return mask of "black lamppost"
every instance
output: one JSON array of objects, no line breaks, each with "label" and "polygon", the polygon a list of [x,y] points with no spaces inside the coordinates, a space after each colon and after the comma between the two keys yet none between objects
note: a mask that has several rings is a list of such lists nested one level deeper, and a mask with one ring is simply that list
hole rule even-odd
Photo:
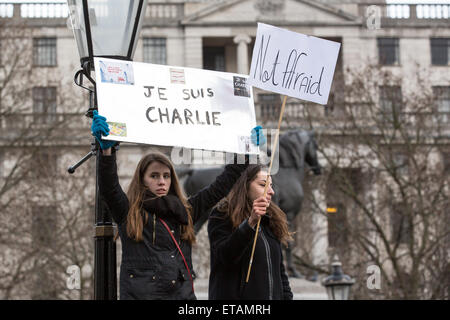
[{"label": "black lamppost", "polygon": [[[140,29],[147,5],[147,0],[135,0],[131,1],[117,0],[67,0],[72,26],[80,57],[81,69],[75,75],[75,84],[89,91],[90,104],[85,116],[93,118],[93,111],[97,109],[96,85],[91,73],[94,69],[93,57],[104,57],[131,61],[137,42]],[[93,138],[91,151],[77,163],[68,169],[69,173],[74,173],[77,167],[96,154],[96,180],[95,203],[95,250],[94,273],[94,300],[117,300],[116,249],[113,238],[114,232],[112,220],[106,208],[99,197],[98,186],[99,143]],[[93,88],[83,86],[83,76],[89,80]]]},{"label": "black lamppost", "polygon": [[350,278],[350,276],[343,274],[342,265],[336,255],[335,258],[331,265],[332,269],[332,274],[324,279],[321,284],[326,287],[327,293],[329,300],[348,300],[350,288],[355,282],[355,280]]}]

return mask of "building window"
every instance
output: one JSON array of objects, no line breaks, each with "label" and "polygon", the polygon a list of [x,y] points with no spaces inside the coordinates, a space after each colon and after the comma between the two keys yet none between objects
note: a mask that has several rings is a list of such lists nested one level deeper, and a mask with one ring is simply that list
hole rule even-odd
[{"label": "building window", "polygon": [[336,204],[327,204],[328,236],[328,243],[329,247],[338,248],[345,248],[348,244],[348,228],[345,208],[343,204],[340,203]]},{"label": "building window", "polygon": [[38,248],[47,247],[51,247],[54,243],[54,238],[56,227],[56,208],[53,206],[39,206],[37,205],[32,207],[32,234],[33,244]]},{"label": "building window", "polygon": [[33,62],[34,66],[46,67],[51,66],[56,66],[56,38],[34,38],[33,41]]},{"label": "building window", "polygon": [[334,111],[335,107],[335,96],[333,92],[330,92],[329,95],[328,101],[326,105],[324,105],[324,115],[327,117],[332,115]]},{"label": "building window", "polygon": [[149,63],[166,65],[167,61],[166,43],[166,38],[143,38],[143,51],[144,49],[143,56],[144,62]]},{"label": "building window", "polygon": [[399,121],[402,109],[402,95],[400,86],[380,86],[380,116],[382,121],[387,120],[391,122],[395,122]]},{"label": "building window", "polygon": [[449,65],[450,63],[450,38],[432,38],[430,39],[431,49],[431,55],[432,65]]},{"label": "building window", "polygon": [[403,153],[397,153],[393,155],[393,171],[397,174],[395,175],[399,175],[403,176],[408,174],[409,168],[409,159],[407,155]]},{"label": "building window", "polygon": [[47,254],[47,252],[52,252],[52,248],[56,249],[57,238],[56,240],[57,220],[56,222],[57,212],[56,207],[52,206],[43,206],[37,205],[32,207],[31,236],[32,234],[32,246],[34,250],[40,250],[39,259],[36,260],[34,264],[33,285],[31,293],[33,299],[45,300],[56,299],[57,297],[57,283],[59,280],[54,273],[56,268],[56,266],[53,261],[51,254]]},{"label": "building window", "polygon": [[444,174],[450,174],[450,152],[442,152],[442,158],[443,168]]},{"label": "building window", "polygon": [[48,150],[44,151],[40,151],[36,154],[35,159],[35,166],[39,170],[32,170],[33,174],[35,178],[43,178],[54,177],[58,171],[57,163],[58,161],[58,156],[55,150]]},{"label": "building window", "polygon": [[41,124],[48,124],[53,123],[56,119],[56,87],[34,87],[32,92],[33,98],[33,112],[34,122]]},{"label": "building window", "polygon": [[437,86],[433,87],[433,92],[435,99],[436,108],[437,116],[442,122],[443,123],[450,123],[450,86]]},{"label": "building window", "polygon": [[4,153],[1,149],[0,152],[0,179],[4,177]]},{"label": "building window", "polygon": [[411,235],[411,230],[405,206],[401,202],[393,205],[391,213],[392,239],[392,243],[403,244],[409,244],[411,240],[412,233]]},{"label": "building window", "polygon": [[223,47],[204,47],[203,50],[203,69],[217,71],[226,71],[225,60],[225,48]]},{"label": "building window", "polygon": [[279,94],[267,94],[263,93],[265,94],[258,94],[258,101],[260,108],[260,117],[263,119],[270,119],[279,115],[280,110],[281,106],[281,98]]},{"label": "building window", "polygon": [[378,44],[379,64],[384,65],[397,65],[400,63],[399,58],[399,38],[378,38],[377,40]]}]

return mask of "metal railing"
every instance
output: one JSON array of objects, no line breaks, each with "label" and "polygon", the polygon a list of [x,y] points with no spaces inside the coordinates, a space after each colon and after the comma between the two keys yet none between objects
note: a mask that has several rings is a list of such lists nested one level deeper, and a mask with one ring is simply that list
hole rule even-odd
[{"label": "metal railing", "polygon": [[[33,3],[29,2],[19,3],[6,3],[0,3],[0,18],[12,18],[35,19],[48,19],[67,18],[69,13],[69,8],[66,2],[50,3]],[[145,19],[150,23],[154,22],[158,23],[165,22],[171,22],[181,20],[184,14],[184,3],[150,2],[145,13]]]},{"label": "metal railing", "polygon": [[380,8],[381,19],[398,20],[450,20],[450,4],[369,4],[365,3],[359,5],[360,16],[365,16],[368,7]]},{"label": "metal railing", "polygon": [[[380,18],[381,25],[386,26],[446,26],[450,26],[450,4],[376,4],[364,3],[358,5],[359,15],[364,19],[371,15],[375,12]],[[69,9],[66,2],[50,3],[30,3],[32,2],[18,3],[6,2],[0,4],[0,19],[24,19],[37,21],[33,23],[43,24],[47,23],[41,20],[51,21],[54,24],[67,23]],[[165,2],[161,0],[157,0],[148,3],[143,24],[146,26],[173,26],[178,24],[184,17],[185,13],[184,2]],[[222,1],[208,0],[203,2],[209,2],[213,3]],[[375,11],[370,11],[369,7],[375,8]]]},{"label": "metal railing", "polygon": [[12,18],[14,13],[14,5],[11,3],[0,3],[0,18]]},{"label": "metal railing", "polygon": [[184,14],[184,3],[166,3],[162,2],[160,3],[148,3],[147,9],[145,13],[145,18],[149,23],[160,22],[168,22],[181,20]]},{"label": "metal railing", "polygon": [[20,16],[23,18],[68,18],[68,7],[66,3],[21,3],[20,6]]},{"label": "metal railing", "polygon": [[[359,5],[361,15],[363,16],[368,6],[378,6],[381,10],[381,17],[389,19],[428,20],[450,19],[450,4],[369,4],[365,3]],[[69,10],[66,2],[49,3],[47,2],[36,3],[32,2],[14,3],[5,2],[0,4],[0,18],[10,18],[14,17],[29,18],[67,18]],[[146,19],[165,20],[169,20],[180,19],[184,13],[184,2],[172,3],[162,2],[149,2],[146,14]],[[213,3],[222,1],[210,1],[200,1]]]},{"label": "metal railing", "polygon": [[59,3],[38,3],[25,2],[21,3],[0,3],[0,18],[50,18],[48,19],[57,18],[68,18],[68,8],[67,3],[63,2]]}]

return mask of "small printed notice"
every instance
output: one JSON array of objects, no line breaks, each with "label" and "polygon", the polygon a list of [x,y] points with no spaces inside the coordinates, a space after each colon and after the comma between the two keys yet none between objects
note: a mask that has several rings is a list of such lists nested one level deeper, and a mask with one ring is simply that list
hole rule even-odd
[{"label": "small printed notice", "polygon": [[250,92],[251,88],[247,85],[247,78],[243,77],[235,76],[233,77],[234,85],[234,94],[235,96],[250,97]]},{"label": "small printed notice", "polygon": [[170,68],[170,79],[172,84],[185,84],[185,77],[184,70],[182,69]]},{"label": "small printed notice", "polygon": [[250,142],[250,136],[240,136],[239,138],[238,136],[239,142],[239,153],[242,154],[246,154],[250,153],[250,149],[252,145]]},{"label": "small printed notice", "polygon": [[124,84],[133,85],[134,83],[134,75],[133,68],[131,62],[103,61],[99,61],[100,78],[102,83]]},{"label": "small printed notice", "polygon": [[110,135],[122,137],[126,137],[127,135],[126,124],[124,123],[111,122],[107,122],[109,126],[110,131]]}]

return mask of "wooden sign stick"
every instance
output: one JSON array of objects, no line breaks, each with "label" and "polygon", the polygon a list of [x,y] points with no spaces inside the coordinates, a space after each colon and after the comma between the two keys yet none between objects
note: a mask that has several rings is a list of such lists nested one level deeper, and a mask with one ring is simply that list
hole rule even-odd
[{"label": "wooden sign stick", "polygon": [[[277,131],[275,137],[274,144],[274,148],[272,151],[270,163],[269,167],[263,195],[265,197],[267,194],[267,190],[269,185],[269,181],[268,177],[270,176],[272,166],[278,143],[279,135],[282,119],[284,113],[287,96],[285,94],[283,101],[280,112]],[[259,216],[256,228],[256,232],[254,238],[251,255],[249,265],[248,271],[246,279],[246,283],[248,283],[249,278],[251,270],[254,254],[257,239],[260,225],[260,221],[261,219]]]}]

